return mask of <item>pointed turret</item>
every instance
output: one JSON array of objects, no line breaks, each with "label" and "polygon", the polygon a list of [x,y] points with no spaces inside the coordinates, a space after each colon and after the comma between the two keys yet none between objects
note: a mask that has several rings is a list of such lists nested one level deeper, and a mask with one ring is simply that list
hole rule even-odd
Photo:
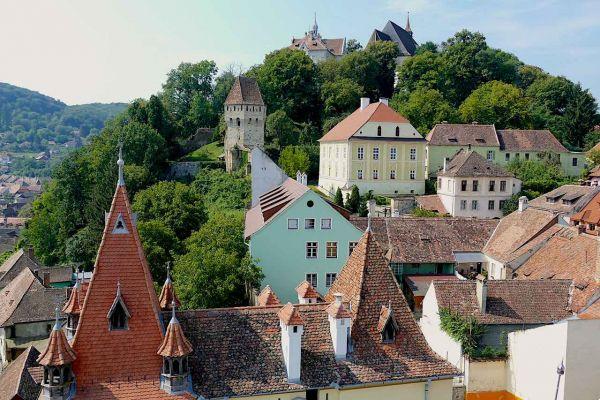
[{"label": "pointed turret", "polygon": [[169,394],[175,394],[190,391],[192,387],[189,373],[188,360],[188,356],[193,350],[192,346],[185,336],[175,313],[176,305],[174,302],[171,304],[172,316],[162,343],[157,352],[157,354],[163,357],[163,365],[161,381],[161,388]]},{"label": "pointed turret", "polygon": [[76,281],[74,286],[71,290],[70,295],[68,300],[61,311],[67,315],[67,337],[69,340],[73,338],[75,334],[80,315],[83,302],[83,296],[79,279],[79,274],[76,274]]},{"label": "pointed turret", "polygon": [[181,304],[177,296],[171,279],[169,266],[167,266],[167,277],[161,291],[159,298],[159,303],[161,310],[166,311],[170,310],[173,303],[176,307],[180,307]]},{"label": "pointed turret", "polygon": [[76,354],[70,345],[64,333],[61,328],[59,308],[57,306],[56,311],[56,321],[50,335],[47,347],[37,360],[38,363],[43,366],[44,372],[42,384],[42,390],[41,399],[54,400],[65,400],[71,397],[71,385],[74,381],[74,377],[71,368],[71,364],[76,360]]},{"label": "pointed turret", "polygon": [[405,30],[407,32],[412,36],[413,32],[412,32],[410,24],[410,14],[411,13],[407,12],[407,20]]}]

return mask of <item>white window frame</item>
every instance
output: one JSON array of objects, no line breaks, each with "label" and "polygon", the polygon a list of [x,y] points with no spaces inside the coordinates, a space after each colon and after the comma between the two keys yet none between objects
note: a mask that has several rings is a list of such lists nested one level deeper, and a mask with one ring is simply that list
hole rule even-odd
[{"label": "white window frame", "polygon": [[409,152],[409,156],[410,160],[416,160],[417,156],[417,152],[416,148],[411,148]]},{"label": "white window frame", "polygon": [[[288,218],[287,223],[288,223],[287,228],[288,226],[288,230],[298,230],[299,228],[299,218]],[[296,227],[290,227],[290,223],[291,221],[295,221],[296,223]]]},{"label": "white window frame", "polygon": [[471,210],[478,210],[478,200],[472,200],[471,203]]},{"label": "white window frame", "polygon": [[378,180],[378,170],[376,169],[374,169],[372,173],[372,176],[373,180]]},{"label": "white window frame", "polygon": [[416,172],[415,170],[411,170],[409,173],[409,176],[410,180],[415,180],[416,178]]},{"label": "white window frame", "polygon": [[467,206],[467,200],[461,200],[460,203],[460,210],[466,210]]},{"label": "white window frame", "polygon": [[357,159],[359,160],[363,160],[364,158],[364,148],[362,147],[358,147],[357,152]]},{"label": "white window frame", "polygon": [[[305,276],[306,281],[310,283],[314,288],[316,288],[318,284],[318,274],[313,272],[309,273],[306,273]],[[314,277],[314,281],[313,279]]]},{"label": "white window frame", "polygon": [[[324,230],[328,230],[332,229],[332,218],[321,218],[320,225],[321,229]],[[327,220],[329,223],[328,227],[327,228],[324,224]]]},{"label": "white window frame", "polygon": [[333,272],[329,272],[331,273],[326,273],[326,281],[325,286],[327,287],[331,287],[337,277],[337,273]]},{"label": "white window frame", "polygon": [[487,153],[487,160],[489,161],[493,161],[495,159],[495,155],[493,150],[488,150]]},{"label": "white window frame", "polygon": [[363,178],[363,173],[362,169],[358,169],[357,172],[357,178],[358,180],[362,180]]},{"label": "white window frame", "polygon": [[393,148],[390,148],[390,160],[396,160],[397,158],[397,149],[395,147],[391,147]]},{"label": "white window frame", "polygon": [[[305,247],[305,258],[308,259],[317,259],[318,257],[318,242],[306,242]],[[314,256],[312,256],[313,252],[314,249]],[[310,254],[309,252],[310,249]]]},{"label": "white window frame", "polygon": [[503,180],[501,180],[500,183],[500,190],[498,191],[502,192],[505,192],[506,190],[507,181]]},{"label": "white window frame", "polygon": [[379,147],[374,147],[373,150],[373,160],[379,160]]},{"label": "white window frame", "polygon": [[390,172],[390,178],[391,180],[395,180],[396,178],[396,171],[393,169],[391,169]]},{"label": "white window frame", "polygon": [[[312,230],[316,229],[316,219],[314,218],[305,218],[304,223],[305,221],[305,230]],[[312,227],[307,227],[307,225],[309,221],[312,221]]]},{"label": "white window frame", "polygon": [[[330,241],[326,242],[326,258],[329,259],[334,259],[338,258],[338,242],[336,241]],[[329,255],[330,246],[335,252],[335,254],[333,255]]]}]

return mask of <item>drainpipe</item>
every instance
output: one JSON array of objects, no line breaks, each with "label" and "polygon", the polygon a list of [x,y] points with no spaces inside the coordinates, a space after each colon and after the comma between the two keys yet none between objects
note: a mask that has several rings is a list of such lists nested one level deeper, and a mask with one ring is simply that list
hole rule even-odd
[{"label": "drainpipe", "polygon": [[429,379],[425,382],[424,391],[424,400],[429,400],[429,392],[431,383],[431,379]]}]

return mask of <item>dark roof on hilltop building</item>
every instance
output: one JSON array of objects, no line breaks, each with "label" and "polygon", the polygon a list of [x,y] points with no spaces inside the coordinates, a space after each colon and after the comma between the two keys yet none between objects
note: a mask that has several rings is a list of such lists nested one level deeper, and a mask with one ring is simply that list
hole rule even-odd
[{"label": "dark roof on hilltop building", "polygon": [[29,347],[10,364],[6,367],[0,376],[0,400],[37,400],[41,390],[39,382],[34,375],[38,376],[31,369],[40,369],[36,361],[40,353],[33,347]]},{"label": "dark roof on hilltop building", "polygon": [[241,75],[236,78],[232,87],[225,101],[225,105],[237,105],[241,104],[256,105],[264,105],[260,90],[256,81],[256,80]]},{"label": "dark roof on hilltop building", "polygon": [[407,28],[406,30],[390,20],[381,31],[376,29],[373,32],[369,40],[368,44],[378,41],[392,41],[396,43],[400,51],[400,56],[410,56],[414,55],[418,45],[414,39],[407,20]]},{"label": "dark roof on hilltop building", "polygon": [[487,160],[478,153],[470,150],[460,149],[447,164],[446,171],[442,171],[438,172],[438,176],[453,177],[514,177],[514,175],[503,168]]},{"label": "dark roof on hilltop building", "polygon": [[500,146],[494,125],[470,124],[454,124],[443,123],[436,124],[428,134],[426,138],[430,145],[472,146],[495,147]]},{"label": "dark roof on hilltop building", "polygon": [[488,287],[485,313],[480,311],[476,291],[477,282],[472,280],[461,280],[459,281],[433,281],[432,286],[434,290],[439,308],[446,308],[458,313],[462,316],[474,316],[481,324],[541,324],[550,323],[564,319],[572,315],[570,310],[569,297],[571,280],[533,280],[529,281],[509,280],[491,280],[486,282]]},{"label": "dark roof on hilltop building", "polygon": [[552,133],[548,130],[523,130],[511,129],[509,130],[499,130],[497,131],[501,149],[508,151],[549,151],[559,153],[568,151]]},{"label": "dark roof on hilltop building", "polygon": [[[390,218],[372,218],[372,228],[373,234],[378,243],[386,252],[386,256],[391,263],[455,263],[453,252],[457,251],[480,252],[500,221],[491,219],[454,218],[450,217],[428,218],[406,217],[392,217]],[[365,229],[367,224],[367,218],[352,218],[351,222],[360,229]]]}]

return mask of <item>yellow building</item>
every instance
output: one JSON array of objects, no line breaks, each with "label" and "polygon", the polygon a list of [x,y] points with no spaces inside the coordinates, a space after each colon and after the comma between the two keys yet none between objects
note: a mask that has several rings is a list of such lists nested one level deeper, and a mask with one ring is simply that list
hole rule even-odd
[{"label": "yellow building", "polygon": [[392,195],[397,194],[423,194],[425,189],[425,153],[426,141],[410,123],[407,119],[388,106],[387,99],[382,99],[378,102],[369,104],[369,98],[361,98],[361,106],[344,120],[339,123],[320,139],[320,156],[319,189],[328,194],[334,194],[339,187],[346,194],[355,184],[361,193],[372,190],[374,194]]}]

